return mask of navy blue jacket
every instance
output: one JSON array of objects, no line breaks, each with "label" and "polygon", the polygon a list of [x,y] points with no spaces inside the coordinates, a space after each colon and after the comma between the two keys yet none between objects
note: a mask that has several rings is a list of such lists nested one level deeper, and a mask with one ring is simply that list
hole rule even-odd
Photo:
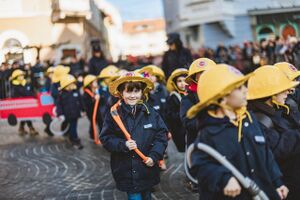
[{"label": "navy blue jacket", "polygon": [[198,131],[198,121],[196,117],[192,119],[187,118],[186,113],[187,115],[187,112],[191,107],[199,102],[198,97],[196,93],[189,92],[188,95],[184,96],[182,99],[180,106],[180,116],[182,124],[186,131],[186,145],[188,146],[194,142],[197,137]]},{"label": "navy blue jacket", "polygon": [[77,119],[81,117],[81,111],[83,111],[83,107],[81,97],[78,91],[79,90],[66,91],[68,90],[62,90],[59,94],[57,98],[56,105],[56,111],[58,116],[63,115],[64,115],[67,120]]},{"label": "navy blue jacket", "polygon": [[[146,190],[150,190],[152,187],[160,182],[160,170],[157,164],[152,167],[147,167],[139,156],[133,151],[129,151],[125,144],[126,140],[124,134],[115,122],[111,115],[107,114],[105,118],[102,130],[100,135],[100,139],[105,149],[111,152],[111,170],[118,189],[127,192],[140,192]],[[146,107],[142,105],[137,105],[136,108],[135,115],[133,114],[134,110],[123,102],[119,107],[118,112],[127,130],[131,134],[132,139],[136,141],[139,150],[147,156],[152,158],[155,163],[162,159],[167,145],[167,138],[166,136],[168,131],[164,123],[158,113],[152,108],[148,106],[149,112],[148,114]]]},{"label": "navy blue jacket", "polygon": [[[266,123],[261,123],[261,126],[264,130],[271,148],[283,174],[283,180],[289,189],[290,190],[289,197],[299,194],[300,186],[300,178],[299,180],[300,172],[300,130],[298,125],[293,120],[292,115],[287,115],[285,111],[281,109],[276,109],[269,106],[261,102],[251,102],[251,108],[255,115],[263,114],[268,116],[272,123],[269,127]],[[290,199],[299,199],[300,195],[295,198]]]},{"label": "navy blue jacket", "polygon": [[23,97],[34,96],[34,94],[31,89],[32,89],[30,85],[28,84],[24,85],[26,86],[18,85],[11,84],[11,88],[12,94],[11,93],[12,98]]},{"label": "navy blue jacket", "polygon": [[102,69],[104,69],[108,64],[108,63],[105,59],[101,57],[99,58],[100,57],[95,57],[93,56],[89,61],[89,74],[91,74],[97,76],[98,76]]},{"label": "navy blue jacket", "polygon": [[166,118],[166,123],[169,129],[172,134],[172,138],[179,152],[184,152],[185,150],[185,130],[182,124],[180,117],[180,103],[183,96],[178,93],[173,92],[170,95],[167,99],[165,114]]},{"label": "navy blue jacket", "polygon": [[149,94],[149,98],[147,102],[150,105],[159,113],[164,121],[165,121],[165,111],[166,101],[168,94],[168,93],[164,85],[160,84],[154,89],[154,91],[150,93]]},{"label": "navy blue jacket", "polygon": [[[243,175],[248,177],[255,181],[260,188],[267,194],[269,198],[273,200],[280,199],[276,192],[276,188],[282,185],[281,178],[281,173],[270,150],[267,146],[265,140],[265,136],[254,116],[252,114],[253,123],[247,118],[243,120],[242,134],[243,134],[240,144],[238,141],[238,128],[231,123],[227,117],[221,119],[212,117],[206,114],[201,123],[200,128],[200,133],[195,143],[201,142],[210,146],[216,150],[222,155],[226,157],[228,161],[236,167]],[[200,185],[199,190],[201,199],[210,200],[220,200],[233,199],[227,197],[222,193],[229,180],[233,176],[230,171],[207,154],[199,150],[197,150],[192,153],[193,170],[196,170],[198,179]],[[251,199],[250,193],[242,189],[242,193],[234,199],[243,199],[241,200]]]}]

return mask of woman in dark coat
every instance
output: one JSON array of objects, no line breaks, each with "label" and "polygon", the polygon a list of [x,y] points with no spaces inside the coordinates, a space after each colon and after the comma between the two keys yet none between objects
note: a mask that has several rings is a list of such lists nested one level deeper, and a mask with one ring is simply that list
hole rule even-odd
[{"label": "woman in dark coat", "polygon": [[[160,173],[158,161],[162,159],[165,150],[167,146],[167,138],[166,136],[168,131],[163,121],[157,112],[146,104],[142,102],[143,96],[147,94],[149,88],[153,88],[153,84],[148,79],[144,78],[138,73],[129,72],[115,81],[110,86],[110,91],[112,95],[119,97],[121,101],[112,107],[117,107],[111,114],[107,114],[104,122],[102,131],[100,135],[100,139],[104,148],[111,152],[111,170],[118,189],[128,193],[128,199],[135,199],[146,200],[151,199],[151,189],[160,182]],[[112,115],[119,116],[126,129],[131,136],[131,139],[125,137],[124,132],[121,130],[119,125],[115,120]],[[135,152],[137,148],[147,157],[142,158]]]},{"label": "woman in dark coat", "polygon": [[248,88],[249,86],[249,94],[248,98],[250,99],[249,108],[253,111],[265,133],[266,133],[266,138],[283,174],[283,180],[289,189],[290,191],[287,199],[291,200],[295,200],[300,198],[299,192],[300,188],[300,181],[299,177],[300,173],[300,132],[299,123],[295,116],[285,102],[291,89],[297,86],[299,82],[292,81],[287,78],[284,73],[277,68],[272,66],[264,66],[256,70],[254,77],[250,78]]},{"label": "woman in dark coat", "polygon": [[166,104],[166,122],[169,129],[172,135],[172,138],[179,152],[184,152],[185,150],[185,130],[181,122],[180,115],[180,104],[182,97],[183,97],[187,94],[186,91],[186,87],[185,78],[188,74],[188,70],[184,68],[179,68],[174,71],[169,78],[167,82],[167,88],[170,93],[170,94],[167,99]]}]

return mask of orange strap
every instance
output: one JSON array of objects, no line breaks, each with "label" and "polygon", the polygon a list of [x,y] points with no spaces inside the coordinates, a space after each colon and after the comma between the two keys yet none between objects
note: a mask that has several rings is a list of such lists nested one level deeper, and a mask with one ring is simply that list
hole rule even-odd
[{"label": "orange strap", "polygon": [[95,95],[91,92],[93,91],[90,91],[90,90],[86,88],[85,90],[84,88],[84,92],[85,92],[93,98],[94,98]]},{"label": "orange strap", "polygon": [[[131,140],[131,136],[126,129],[117,111],[117,109],[120,103],[120,99],[118,102],[111,107],[111,114],[113,118],[119,127],[122,131],[125,136],[126,140]],[[148,157],[146,157],[137,147],[135,150],[134,148],[135,153],[139,155],[137,156],[140,156],[145,163],[148,159]]]},{"label": "orange strap", "polygon": [[[99,105],[99,99],[96,99],[94,106],[92,120],[93,131],[94,139],[95,144],[101,144],[100,139],[99,141],[99,137],[97,137],[97,132],[96,123],[97,113]],[[84,89],[84,93],[85,92],[90,95],[90,97],[94,98],[95,96],[90,90],[86,89]]]}]

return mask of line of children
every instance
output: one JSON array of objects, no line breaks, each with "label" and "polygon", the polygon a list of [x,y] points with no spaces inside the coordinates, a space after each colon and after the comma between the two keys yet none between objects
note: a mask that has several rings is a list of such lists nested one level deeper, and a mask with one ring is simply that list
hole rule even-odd
[{"label": "line of children", "polygon": [[[272,200],[286,198],[288,190],[281,180],[281,173],[273,156],[267,145],[264,133],[254,115],[248,112],[246,108],[247,104],[247,88],[245,84],[251,75],[243,76],[236,68],[226,65],[219,65],[206,71],[200,76],[198,83],[197,92],[200,102],[195,105],[188,111],[187,116],[190,118],[194,117],[200,112],[202,112],[201,118],[199,124],[200,133],[197,138],[196,143],[201,142],[207,144],[215,149],[224,156],[244,175],[254,180],[257,184],[267,195]],[[251,199],[251,194],[240,186],[240,184],[230,171],[207,154],[197,149],[192,155],[193,169],[196,170],[199,184],[199,196],[203,199]]]},{"label": "line of children", "polygon": [[[266,135],[267,140],[272,151],[283,174],[283,179],[290,191],[287,199],[294,200],[299,199],[300,181],[299,177],[300,173],[300,135],[299,116],[297,119],[286,102],[289,94],[293,88],[299,85],[299,82],[291,80],[278,68],[273,66],[263,66],[254,71],[255,75],[250,79],[248,84],[249,90],[248,98],[250,101],[249,108],[253,111],[261,125]],[[299,113],[298,108],[292,110]]]},{"label": "line of children", "polygon": [[[145,101],[149,92],[153,87],[153,83],[136,72],[128,72],[110,84],[110,93],[120,99],[116,106],[118,107],[116,113],[107,114],[103,126],[100,136],[101,141],[105,149],[111,152],[111,165],[112,173],[118,189],[127,193],[129,200],[147,200],[151,199],[151,193],[152,187],[159,183],[160,179],[160,173],[158,161],[162,159],[167,146],[167,135],[168,131],[160,115],[150,106]],[[119,115],[125,127],[130,134],[132,139],[127,140],[121,129],[112,117],[116,114]],[[133,151],[138,149],[149,158],[144,161]]]}]

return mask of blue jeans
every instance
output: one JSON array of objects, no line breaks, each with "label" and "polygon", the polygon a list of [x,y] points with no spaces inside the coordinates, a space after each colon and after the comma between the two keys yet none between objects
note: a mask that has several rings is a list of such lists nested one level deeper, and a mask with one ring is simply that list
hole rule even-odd
[{"label": "blue jeans", "polygon": [[127,193],[128,197],[128,200],[151,200],[151,192],[149,191],[144,191],[146,192],[136,193]]}]

